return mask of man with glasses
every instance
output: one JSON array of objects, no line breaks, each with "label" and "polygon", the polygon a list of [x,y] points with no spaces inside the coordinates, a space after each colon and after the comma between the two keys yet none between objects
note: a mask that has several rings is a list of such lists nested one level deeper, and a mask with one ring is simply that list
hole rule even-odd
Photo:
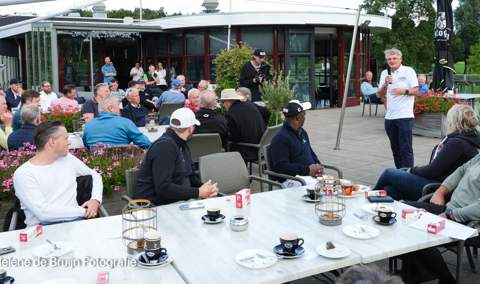
[{"label": "man with glasses", "polygon": [[57,94],[53,92],[52,91],[50,82],[46,81],[43,81],[41,87],[40,97],[40,101],[41,107],[43,112],[47,112],[50,106],[52,101],[58,98]]},{"label": "man with glasses", "polygon": [[400,50],[393,48],[385,51],[385,54],[389,68],[381,73],[381,78],[379,82],[382,86],[377,93],[382,98],[386,98],[388,107],[385,118],[385,129],[389,138],[396,168],[413,167],[414,161],[412,143],[412,131],[414,114],[413,111],[415,96],[419,93],[418,82],[415,71],[410,67],[401,65],[402,59],[402,54]]}]

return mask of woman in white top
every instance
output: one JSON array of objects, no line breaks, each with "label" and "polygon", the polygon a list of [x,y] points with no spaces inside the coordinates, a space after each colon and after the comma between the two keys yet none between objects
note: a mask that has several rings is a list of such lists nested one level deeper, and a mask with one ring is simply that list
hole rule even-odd
[{"label": "woman in white top", "polygon": [[159,63],[158,61],[156,70],[155,72],[159,78],[160,80],[160,84],[159,82],[158,86],[162,91],[166,91],[167,90],[166,75],[166,71],[163,67],[163,65],[160,61]]},{"label": "woman in white top", "polygon": [[140,68],[140,63],[138,60],[135,65],[136,66],[132,68],[130,72],[130,77],[134,77],[132,79],[133,81],[137,81],[142,78],[143,78],[144,72],[143,68],[141,66]]}]

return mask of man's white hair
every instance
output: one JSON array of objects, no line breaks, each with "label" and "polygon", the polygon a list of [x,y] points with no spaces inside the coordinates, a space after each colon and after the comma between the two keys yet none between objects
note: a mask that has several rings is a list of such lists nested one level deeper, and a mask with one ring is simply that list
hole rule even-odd
[{"label": "man's white hair", "polygon": [[126,94],[125,94],[128,100],[129,98],[130,100],[130,97],[134,94],[132,93],[137,92],[138,94],[138,90],[135,88],[129,88],[128,90],[127,88]]},{"label": "man's white hair", "polygon": [[426,80],[426,76],[423,74],[419,74],[418,77],[419,80],[421,76],[422,77]]},{"label": "man's white hair", "polygon": [[201,80],[198,85],[199,87],[202,86],[205,88],[208,88],[208,82],[205,80]]},{"label": "man's white hair", "polygon": [[99,113],[105,112],[109,112],[108,107],[118,105],[118,99],[114,96],[109,96],[102,98],[98,103],[98,109]]},{"label": "man's white hair", "polygon": [[199,94],[200,96],[200,91],[198,89],[194,88],[192,88],[188,93],[188,99],[190,99],[192,94],[195,93]]},{"label": "man's white hair", "polygon": [[401,59],[402,55],[402,52],[394,47],[390,49],[389,49],[384,52],[385,53],[385,57],[387,60],[388,55],[397,54]]}]

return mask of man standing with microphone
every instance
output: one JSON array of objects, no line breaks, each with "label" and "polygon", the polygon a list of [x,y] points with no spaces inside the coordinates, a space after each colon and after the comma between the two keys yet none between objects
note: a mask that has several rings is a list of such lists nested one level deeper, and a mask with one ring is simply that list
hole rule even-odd
[{"label": "man standing with microphone", "polygon": [[385,51],[385,55],[388,63],[388,70],[383,70],[379,83],[384,85],[376,92],[382,97],[386,97],[388,106],[385,118],[385,129],[389,138],[396,168],[412,167],[414,162],[412,143],[412,131],[414,114],[413,111],[415,96],[419,93],[418,82],[415,71],[410,67],[401,65],[402,59],[402,54],[400,50],[393,48]]}]

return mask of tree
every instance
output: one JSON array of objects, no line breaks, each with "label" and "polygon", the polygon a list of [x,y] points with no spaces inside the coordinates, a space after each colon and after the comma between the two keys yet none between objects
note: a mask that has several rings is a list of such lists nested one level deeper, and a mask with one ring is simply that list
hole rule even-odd
[{"label": "tree", "polygon": [[451,52],[453,59],[454,63],[461,62],[465,60],[465,47],[462,41],[459,37],[455,35],[452,44]]},{"label": "tree", "polygon": [[[107,11],[107,18],[113,18],[122,19],[125,17],[131,17],[135,19],[140,19],[140,8],[135,8],[133,11],[129,10],[122,9],[112,10]],[[142,20],[148,20],[172,16],[182,15],[181,12],[175,13],[169,15],[162,9],[157,10],[153,10],[145,7],[142,11]],[[81,17],[93,17],[93,10],[80,10],[76,12],[79,12]],[[66,16],[68,15],[63,15]]]},{"label": "tree", "polygon": [[285,77],[282,69],[278,74],[274,71],[273,77],[274,79],[266,82],[264,85],[260,86],[260,91],[262,94],[262,99],[266,105],[275,110],[275,124],[273,125],[278,125],[279,121],[279,109],[286,105],[289,102],[294,99],[294,95],[295,91],[298,86],[297,82],[292,88],[290,81],[290,73]]},{"label": "tree", "polygon": [[479,74],[480,72],[480,41],[479,41],[474,45],[472,45],[470,49],[471,53],[471,54],[466,61],[466,66],[468,62],[468,64],[470,69],[474,74]]},{"label": "tree", "polygon": [[[457,33],[459,37],[464,45],[464,58],[468,58],[470,56],[471,52],[471,46],[475,45],[478,41],[480,33],[480,29],[477,25],[469,23],[467,23],[462,26],[461,30]],[[465,64],[464,74],[468,74],[468,62],[470,61],[466,61]]]},{"label": "tree", "polygon": [[457,8],[456,8],[454,12],[454,16],[455,26],[458,31],[461,30],[464,25],[469,23],[475,25],[480,26],[480,0],[459,0],[459,4]]},{"label": "tree", "polygon": [[[392,18],[392,32],[372,35],[370,39],[371,57],[378,59],[379,64],[379,68],[384,69],[387,67],[384,52],[387,48],[395,47],[402,51],[403,55],[403,60],[402,64],[407,65],[421,72],[430,72],[433,64],[436,51],[434,44],[434,32],[436,13],[433,4],[434,0],[364,0],[362,7],[369,14],[388,16]],[[391,15],[386,11],[391,11],[396,11]]]}]

